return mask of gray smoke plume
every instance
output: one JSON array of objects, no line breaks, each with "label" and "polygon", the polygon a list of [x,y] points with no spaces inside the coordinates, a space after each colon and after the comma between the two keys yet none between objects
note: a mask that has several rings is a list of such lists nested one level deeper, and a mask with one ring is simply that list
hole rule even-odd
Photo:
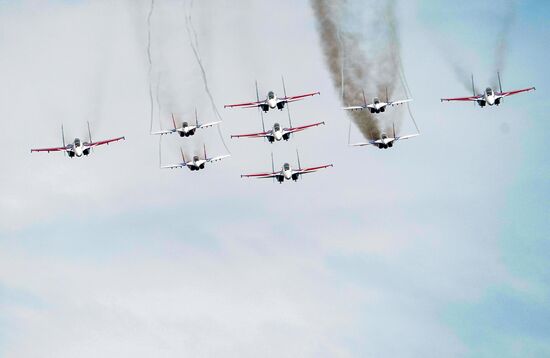
[{"label": "gray smoke plume", "polygon": [[[494,51],[493,68],[491,68],[492,76],[490,82],[494,89],[498,88],[498,80],[496,72],[504,70],[509,44],[509,35],[515,21],[516,8],[516,4],[515,0],[504,0],[499,3],[498,11],[503,11],[502,17],[497,20],[498,24],[498,29],[492,33],[495,45]],[[451,68],[457,79],[470,94],[472,90],[471,76],[472,72],[472,65],[467,63],[458,48],[452,46],[446,36],[435,41],[436,45],[440,51],[444,59]],[[475,87],[474,91],[477,95],[480,91]],[[476,26],[481,28],[483,24]],[[489,31],[485,27],[484,31]]]},{"label": "gray smoke plume", "polygon": [[[445,42],[446,43],[441,42],[439,45],[440,50],[444,59],[452,70],[456,78],[465,89],[470,93],[472,90],[471,76],[472,74],[466,67],[463,60],[460,59],[460,54],[459,54]],[[478,94],[479,92],[477,88],[474,89],[475,94]]]},{"label": "gray smoke plume", "polygon": [[[311,4],[316,18],[324,54],[334,85],[342,95],[342,101],[344,105],[356,105],[364,103],[363,94],[364,90],[369,103],[375,95],[382,100],[386,100],[386,90],[390,99],[395,91],[399,73],[396,69],[400,67],[399,52],[399,44],[397,36],[395,15],[394,10],[396,1],[392,0],[367,7],[384,16],[378,16],[367,23],[367,28],[357,17],[346,1],[337,2],[326,0],[312,0]],[[351,111],[352,119],[366,139],[378,139],[381,133],[377,121],[369,111]],[[374,48],[368,48],[365,36],[365,31],[371,31],[367,35],[376,39]],[[389,113],[391,123],[396,117],[397,112]]]}]

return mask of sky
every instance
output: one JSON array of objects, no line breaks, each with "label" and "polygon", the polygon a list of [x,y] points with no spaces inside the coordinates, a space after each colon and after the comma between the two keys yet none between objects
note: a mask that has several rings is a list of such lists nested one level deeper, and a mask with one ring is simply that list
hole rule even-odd
[{"label": "sky", "polygon": [[[170,126],[170,112],[187,119],[197,109],[201,122],[216,120],[186,34],[184,1],[156,0],[151,20],[151,76],[146,55],[150,1],[0,0],[0,140],[4,148],[0,153],[0,357],[297,357],[538,357],[550,355],[550,234],[550,164],[546,148],[549,72],[547,65],[550,5],[543,1],[517,1],[501,71],[504,90],[536,86],[536,91],[504,99],[502,106],[482,109],[464,103],[440,103],[439,98],[471,94],[453,69],[457,63],[484,88],[495,72],[495,40],[507,10],[485,1],[396,1],[403,64],[414,102],[411,107],[422,134],[386,150],[348,147],[348,122],[327,69],[310,3],[281,0],[274,9],[272,2],[211,0],[195,2],[192,11],[209,88],[223,120],[221,132],[232,157],[198,172],[159,169],[159,165],[178,162],[180,145],[188,154],[199,153],[205,143],[210,156],[227,153],[217,129],[206,129],[192,139],[150,137],[149,79],[154,89],[153,130]],[[228,135],[260,130],[261,123],[256,110],[224,110],[222,104],[253,100],[256,79],[261,93],[281,90],[281,74],[290,95],[319,90],[322,95],[291,105],[293,125],[325,120],[326,125],[300,133],[286,144],[232,139]],[[87,138],[86,121],[90,122],[94,140],[126,135],[126,141],[95,149],[90,157],[70,160],[59,153],[30,153],[30,148],[60,145],[62,123],[68,138]],[[334,167],[291,183],[240,179],[240,174],[270,170],[272,151],[276,167],[287,161],[294,165],[298,148],[302,165],[334,164]],[[285,111],[266,114],[266,124],[288,122]],[[403,112],[399,132],[416,132],[411,119]],[[353,126],[351,140],[363,140]],[[368,33],[364,39],[376,41],[376,33]]]}]

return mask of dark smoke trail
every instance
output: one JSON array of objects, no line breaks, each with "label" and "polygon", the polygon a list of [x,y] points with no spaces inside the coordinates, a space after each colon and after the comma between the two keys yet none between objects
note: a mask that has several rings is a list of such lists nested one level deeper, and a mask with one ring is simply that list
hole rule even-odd
[{"label": "dark smoke trail", "polygon": [[[193,1],[191,0],[189,4],[189,9],[185,7],[186,14],[185,19],[186,27],[188,35],[190,45],[194,54],[196,60],[199,66],[205,90],[208,96],[214,112],[218,119],[218,120],[223,121],[223,119],[216,106],[215,101],[211,92],[209,86],[207,78],[206,71],[203,65],[199,50],[198,36],[193,25],[191,14],[192,7]],[[217,126],[219,136],[223,145],[228,153],[230,153],[230,151],[224,140],[220,125]]]},{"label": "dark smoke trail", "polygon": [[[399,44],[397,33],[394,29],[396,20],[394,12],[395,0],[388,0],[380,11],[385,15],[377,20],[372,22],[378,42],[383,44],[372,50],[365,51],[364,46],[362,26],[344,17],[346,10],[346,2],[336,2],[328,0],[310,0],[315,15],[325,58],[335,87],[342,94],[342,101],[344,105],[355,105],[363,103],[363,89],[368,86],[366,92],[371,92],[367,101],[372,100],[373,95],[385,99],[387,89],[389,97],[395,92],[398,74],[397,70],[399,61]],[[369,111],[350,111],[351,117],[365,138],[372,139],[378,139],[380,135],[379,123]],[[386,114],[392,118],[399,112],[393,111]]]},{"label": "dark smoke trail", "polygon": [[150,133],[152,132],[153,126],[154,107],[153,100],[152,77],[153,65],[152,61],[151,48],[151,20],[154,9],[155,4],[155,0],[151,0],[151,3],[147,18],[148,33],[147,52],[148,62],[149,66],[148,73],[149,88],[150,108]]},{"label": "dark smoke trail", "polygon": [[[341,12],[340,7],[328,0],[313,0],[311,2],[317,21],[324,53],[330,72],[332,76],[333,84],[343,95],[343,104],[362,103],[362,85],[357,80],[363,78],[365,74],[360,62],[367,63],[366,59],[361,53],[357,51],[357,37],[341,28],[333,17]],[[365,111],[352,111],[351,115],[355,123],[366,138],[374,138],[380,135],[379,131],[371,114]],[[343,78],[344,52],[346,55],[349,77],[348,82]]]}]

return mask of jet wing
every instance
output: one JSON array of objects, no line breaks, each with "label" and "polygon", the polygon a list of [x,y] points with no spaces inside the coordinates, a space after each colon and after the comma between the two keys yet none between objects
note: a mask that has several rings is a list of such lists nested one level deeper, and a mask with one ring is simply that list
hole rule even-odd
[{"label": "jet wing", "polygon": [[207,123],[198,125],[197,128],[205,128],[213,126],[217,124],[221,123],[221,121],[215,121],[213,122]]},{"label": "jet wing", "polygon": [[272,133],[271,131],[267,131],[267,132],[256,133],[248,134],[243,134],[231,135],[231,138],[254,138],[267,137],[272,135]]},{"label": "jet wing", "polygon": [[272,173],[263,173],[251,174],[247,174],[241,175],[241,179],[242,177],[253,178],[274,178],[282,175],[281,174],[280,172],[274,172]]},{"label": "jet wing", "polygon": [[119,137],[117,138],[109,139],[96,142],[92,142],[87,144],[88,147],[94,147],[103,145],[122,140],[125,140],[125,137]]},{"label": "jet wing", "polygon": [[172,129],[168,130],[164,130],[150,133],[153,135],[160,135],[171,134],[177,131],[177,129]]},{"label": "jet wing", "polygon": [[399,140],[412,138],[417,136],[419,135],[418,133],[416,134],[400,136],[396,137],[395,140],[395,141]]},{"label": "jet wing", "polygon": [[228,154],[226,155],[224,155],[211,158],[206,159],[206,161],[210,163],[211,162],[215,162],[221,160],[225,158],[230,157],[230,155]]},{"label": "jet wing", "polygon": [[291,96],[285,97],[279,99],[279,102],[293,102],[305,99],[307,97],[308,97],[321,94],[319,93],[321,92],[312,92],[314,93],[309,93],[295,96]]},{"label": "jet wing", "polygon": [[361,142],[357,143],[349,144],[351,146],[359,146],[374,145],[378,144],[376,140],[370,140],[367,142]]},{"label": "jet wing", "polygon": [[500,97],[504,97],[521,93],[526,92],[533,90],[537,90],[536,89],[535,87],[529,87],[531,88],[527,88],[518,90],[516,90],[505,92],[495,94]]},{"label": "jet wing", "polygon": [[347,110],[363,110],[367,107],[363,106],[349,106],[347,107],[342,107],[342,109]]},{"label": "jet wing", "polygon": [[388,103],[388,105],[394,106],[395,105],[399,105],[405,103],[410,102],[413,100],[411,99],[407,99],[405,100],[393,101]]},{"label": "jet wing", "polygon": [[354,106],[342,107],[342,109],[347,110],[363,110],[367,108],[371,109],[375,109],[375,105],[373,104],[367,104],[369,105],[358,106]]},{"label": "jet wing", "polygon": [[31,153],[34,152],[47,152],[64,151],[70,150],[72,148],[69,146],[65,147],[61,147],[47,148],[31,149]]},{"label": "jet wing", "polygon": [[442,97],[441,102],[446,101],[478,101],[483,99],[483,96],[471,96],[469,97],[451,98],[443,98]]},{"label": "jet wing", "polygon": [[304,174],[311,173],[315,172],[321,169],[324,169],[329,167],[333,167],[332,163],[328,165],[326,165],[320,166],[307,168],[294,171],[294,173],[300,174]]},{"label": "jet wing", "polygon": [[296,127],[290,128],[286,128],[282,130],[286,133],[292,133],[304,130],[308,128],[326,124],[324,123],[326,122],[318,122],[316,123],[303,126]]},{"label": "jet wing", "polygon": [[173,164],[169,165],[161,166],[161,169],[169,169],[182,168],[187,166],[187,163],[179,163],[177,164]]},{"label": "jet wing", "polygon": [[263,101],[250,102],[244,103],[234,104],[224,105],[224,108],[253,108],[258,107],[267,103],[266,102],[265,100]]}]

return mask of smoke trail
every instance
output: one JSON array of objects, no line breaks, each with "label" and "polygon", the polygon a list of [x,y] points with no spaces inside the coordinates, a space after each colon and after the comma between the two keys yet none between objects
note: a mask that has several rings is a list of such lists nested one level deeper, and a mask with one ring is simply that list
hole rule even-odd
[{"label": "smoke trail", "polygon": [[[499,29],[495,32],[494,41],[495,44],[493,64],[494,68],[490,69],[493,73],[490,84],[495,88],[498,88],[498,80],[496,72],[503,70],[507,56],[509,41],[509,34],[515,21],[516,11],[516,0],[506,0],[499,3],[499,9],[503,9],[504,13],[503,17],[497,21],[499,24]],[[471,70],[466,69],[472,65],[465,65],[465,61],[459,50],[453,48],[446,35],[442,38],[436,39],[435,43],[441,53],[443,58],[451,68],[456,78],[468,92],[472,91],[472,83],[470,82]],[[473,92],[480,93],[476,87]]]},{"label": "smoke trail", "polygon": [[[362,61],[366,63],[366,59],[362,54],[357,52],[357,39],[353,34],[346,31],[338,25],[335,17],[341,15],[342,9],[337,5],[327,0],[312,0],[312,6],[317,20],[325,58],[333,80],[333,84],[342,94],[342,100],[343,104],[362,103],[362,87],[356,80],[363,77],[364,73],[363,68],[357,64]],[[371,138],[378,137],[380,134],[371,114],[364,111],[352,111],[351,115],[355,123],[366,138]],[[346,54],[345,60],[350,74],[348,82],[343,79],[344,53]]]},{"label": "smoke trail", "polygon": [[[401,84],[405,90],[405,93],[408,98],[414,98],[410,89],[405,73],[401,56],[399,50],[394,53],[397,66],[399,70],[399,76]],[[390,25],[391,36],[397,45],[399,40],[398,35],[396,18],[393,12],[387,12],[386,15],[388,19],[388,22]],[[420,131],[410,107],[410,102],[405,103],[405,104],[410,117],[418,133],[420,133]]]},{"label": "smoke trail", "polygon": [[508,40],[511,29],[515,22],[515,15],[516,5],[515,1],[510,1],[506,10],[507,10],[501,22],[501,28],[498,34],[496,43],[495,52],[494,56],[495,56],[494,70],[495,74],[491,81],[493,88],[498,88],[498,78],[495,71],[502,71],[504,68],[506,59],[506,55],[508,50]]},{"label": "smoke trail", "polygon": [[[334,86],[341,94],[343,105],[355,105],[364,103],[363,91],[367,85],[366,93],[385,99],[387,90],[389,97],[395,91],[397,83],[399,56],[399,43],[395,26],[395,0],[387,0],[380,9],[374,9],[378,13],[382,12],[385,16],[372,20],[369,24],[373,29],[377,39],[375,48],[365,48],[367,41],[363,41],[365,27],[354,19],[354,9],[350,9],[348,2],[336,2],[328,0],[310,0],[315,15],[324,54]],[[379,123],[369,111],[350,111],[351,117],[365,138],[372,139],[378,139],[380,135]],[[386,115],[393,119],[399,112],[391,111]]]},{"label": "smoke trail", "polygon": [[[448,42],[441,41],[438,45],[438,47],[444,59],[447,63],[453,72],[455,77],[469,94],[472,90],[472,85],[470,81],[471,72],[467,70],[464,64],[463,65],[464,61],[458,53],[450,47]],[[477,87],[473,90],[477,94],[478,92]]]},{"label": "smoke trail", "polygon": [[156,89],[156,97],[157,111],[157,115],[159,119],[160,130],[162,130],[162,121],[160,121],[162,110],[160,100],[160,89],[161,79],[161,75],[159,72]]},{"label": "smoke trail", "polygon": [[155,4],[155,0],[151,0],[150,7],[147,17],[148,36],[147,47],[147,54],[149,67],[148,70],[149,94],[150,104],[150,133],[152,132],[153,126],[154,109],[153,98],[152,77],[153,65],[151,51],[151,20],[153,13]]},{"label": "smoke trail", "polygon": [[[191,0],[188,7],[184,6],[186,14],[185,18],[185,22],[188,35],[189,42],[195,57],[200,69],[203,82],[205,90],[208,96],[213,110],[218,120],[223,121],[222,117],[216,106],[215,101],[209,87],[205,68],[204,68],[199,49],[198,37],[193,24],[191,15],[192,11],[193,1]],[[217,127],[219,136],[222,143],[228,153],[231,153],[223,137],[220,124]]]}]

